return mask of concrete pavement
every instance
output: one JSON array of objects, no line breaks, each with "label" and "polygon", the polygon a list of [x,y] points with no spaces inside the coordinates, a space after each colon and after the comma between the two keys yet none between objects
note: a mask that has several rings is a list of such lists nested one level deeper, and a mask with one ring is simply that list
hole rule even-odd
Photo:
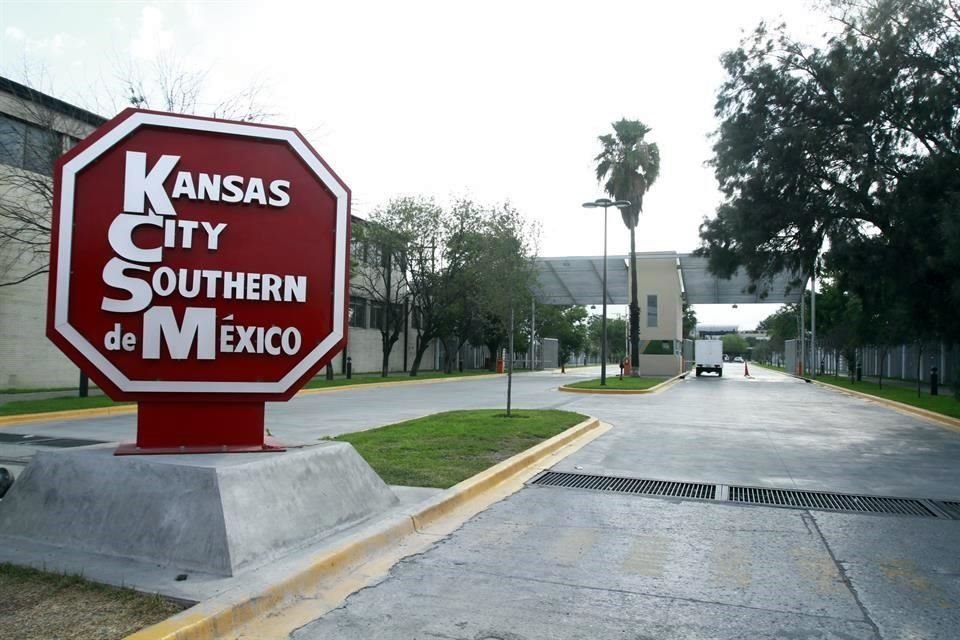
[{"label": "concrete pavement", "polygon": [[[960,620],[960,521],[876,515],[860,515],[619,495],[532,485],[483,512],[421,554],[400,562],[377,584],[358,591],[340,607],[292,633],[292,638],[454,638],[463,640],[557,638],[806,638],[953,639]],[[597,370],[517,375],[514,385],[515,407],[559,407],[597,416],[614,428],[559,464],[557,470],[669,480],[740,484],[960,500],[960,433],[896,411],[756,367],[746,379],[741,365],[730,364],[722,377],[691,378],[651,396],[593,396],[560,394],[555,387],[577,377],[597,377]],[[352,389],[309,396],[269,408],[268,423],[274,435],[295,443],[450,409],[502,406],[505,379],[468,380],[413,387]],[[6,430],[117,440],[132,438],[134,419],[130,416],[65,423],[38,423]]]},{"label": "concrete pavement", "polygon": [[[291,634],[295,640],[342,638],[554,639],[559,638],[836,638],[944,640],[954,638],[960,615],[960,521],[833,513],[619,495],[532,485],[486,511],[425,553],[398,563],[384,580],[349,597],[343,605]],[[728,365],[723,378],[692,378],[656,396],[580,397],[566,407],[598,416],[615,425],[611,431],[563,461],[558,469],[649,478],[799,487],[923,497],[960,498],[960,472],[956,468],[960,435],[874,404],[830,392],[774,372],[756,371],[753,379],[742,377],[742,366]]]}]

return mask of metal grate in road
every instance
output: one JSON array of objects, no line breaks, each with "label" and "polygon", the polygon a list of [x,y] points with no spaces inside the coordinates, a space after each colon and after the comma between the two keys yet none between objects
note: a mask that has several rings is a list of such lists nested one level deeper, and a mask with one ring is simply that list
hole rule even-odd
[{"label": "metal grate in road", "polygon": [[713,500],[716,495],[716,485],[708,484],[663,481],[631,478],[580,474],[549,471],[535,479],[531,484],[546,486],[573,488],[651,496],[674,497]]},{"label": "metal grate in road", "polygon": [[28,434],[6,433],[0,433],[0,444],[17,444],[35,437]]},{"label": "metal grate in road", "polygon": [[930,510],[918,500],[901,498],[880,497],[821,492],[729,486],[729,501],[743,503],[794,508],[806,508],[820,510],[891,514],[936,518],[937,514]]},{"label": "metal grate in road", "polygon": [[103,444],[103,441],[86,439],[64,438],[48,438],[32,440],[28,443],[35,446],[58,448],[70,448],[88,446],[98,444]]},{"label": "metal grate in road", "polygon": [[32,434],[0,433],[0,444],[25,445],[32,446],[58,448],[69,448],[80,447],[98,444],[103,444],[104,441],[87,439],[71,438],[66,438],[42,435]]},{"label": "metal grate in road", "polygon": [[960,520],[960,502],[954,501],[938,501],[934,504],[954,519]]}]

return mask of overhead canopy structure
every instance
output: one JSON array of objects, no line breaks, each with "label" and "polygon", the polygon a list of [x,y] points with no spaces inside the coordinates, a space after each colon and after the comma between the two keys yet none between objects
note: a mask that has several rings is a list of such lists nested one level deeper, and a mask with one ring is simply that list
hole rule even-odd
[{"label": "overhead canopy structure", "polygon": [[[791,274],[783,273],[768,281],[753,284],[746,274],[738,272],[729,280],[717,278],[707,271],[707,258],[673,252],[646,252],[637,254],[638,271],[642,272],[645,262],[675,260],[680,288],[687,304],[797,303],[800,299],[800,287],[791,284],[796,278]],[[537,281],[537,299],[540,303],[562,305],[587,305],[602,304],[603,257],[571,257],[545,257],[536,259]],[[628,304],[629,255],[607,256],[607,304]]]}]

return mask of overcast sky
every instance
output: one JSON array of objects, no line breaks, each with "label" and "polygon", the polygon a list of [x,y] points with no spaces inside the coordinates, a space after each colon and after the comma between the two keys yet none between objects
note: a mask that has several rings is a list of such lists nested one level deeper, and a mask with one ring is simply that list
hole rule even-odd
[{"label": "overcast sky", "polygon": [[[704,216],[712,216],[720,197],[709,167],[714,95],[724,76],[718,58],[763,20],[787,22],[793,33],[816,36],[829,26],[806,0],[689,0],[685,2],[521,2],[281,2],[48,2],[0,1],[0,74],[18,80],[30,79],[38,88],[106,115],[123,106],[116,79],[132,66],[147,76],[159,57],[180,60],[192,69],[208,71],[206,93],[210,102],[259,83],[273,123],[299,127],[353,191],[355,212],[361,216],[396,194],[427,194],[443,202],[462,194],[483,201],[509,201],[542,227],[541,256],[602,254],[601,216],[580,207],[581,202],[604,195],[594,179],[593,158],[599,151],[598,137],[619,117],[638,118],[654,129],[648,138],[661,148],[661,176],[646,197],[637,236],[637,251],[664,250],[690,251],[699,245],[698,227]],[[751,327],[773,310],[769,304],[737,308],[698,306],[701,321]],[[620,221],[611,217],[609,253],[627,253],[630,237]]]}]

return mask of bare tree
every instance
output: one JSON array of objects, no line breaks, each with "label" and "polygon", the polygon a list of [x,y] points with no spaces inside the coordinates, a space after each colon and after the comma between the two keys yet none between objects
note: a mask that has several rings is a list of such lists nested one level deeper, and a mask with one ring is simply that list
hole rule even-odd
[{"label": "bare tree", "polygon": [[[53,167],[57,158],[104,122],[105,118],[47,95],[27,84],[21,84],[0,77],[0,89],[14,96],[9,113],[0,117],[0,287],[12,287],[48,273],[53,201]],[[253,85],[220,101],[206,102],[203,93],[207,73],[191,71],[172,59],[159,59],[146,82],[141,75],[130,74],[120,79],[127,105],[252,122],[261,121],[270,115],[261,105],[262,85]],[[87,377],[80,373],[80,396],[86,396]]]},{"label": "bare tree", "polygon": [[[53,192],[52,182],[53,164],[58,157],[106,120],[102,117],[51,97],[26,84],[21,84],[0,78],[3,89],[17,97],[14,116],[0,121],[0,200],[0,286],[16,285],[48,272]],[[191,70],[173,58],[160,58],[144,73],[132,68],[119,78],[124,102],[130,106],[258,123],[270,115],[262,103],[263,85],[255,84],[221,100],[208,100],[204,93],[209,72]]]}]

